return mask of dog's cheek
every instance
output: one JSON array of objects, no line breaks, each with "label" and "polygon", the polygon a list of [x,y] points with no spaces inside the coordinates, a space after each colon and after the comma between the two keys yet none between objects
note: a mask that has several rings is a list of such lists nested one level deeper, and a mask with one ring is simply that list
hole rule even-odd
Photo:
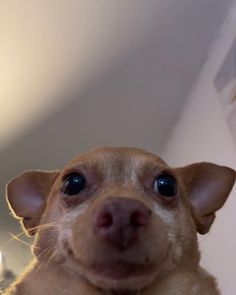
[{"label": "dog's cheek", "polygon": [[185,220],[182,220],[182,215],[183,213],[180,206],[171,210],[162,206],[156,203],[153,208],[154,213],[156,216],[161,222],[156,228],[155,232],[158,232],[157,240],[161,239],[160,238],[158,233],[164,229],[164,233],[166,236],[166,247],[167,251],[163,263],[163,268],[166,270],[171,270],[182,261],[182,256],[183,258],[184,252],[183,243],[186,238],[189,239],[185,235],[184,229],[185,227]]},{"label": "dog's cheek", "polygon": [[65,245],[70,237],[71,228],[71,224],[73,220],[74,214],[70,212],[67,213],[65,209],[61,206],[60,202],[54,202],[53,205],[47,207],[42,217],[42,229],[38,233],[35,240],[35,247],[33,247],[35,256],[38,257],[39,260],[44,261],[49,259],[58,262],[64,262],[66,255],[66,249]]},{"label": "dog's cheek", "polygon": [[91,261],[94,253],[94,245],[96,245],[92,231],[91,219],[89,218],[89,214],[84,214],[80,216],[79,216],[73,224],[71,231],[71,246],[73,253],[75,257],[79,264],[85,260],[88,264],[91,258]]},{"label": "dog's cheek", "polygon": [[52,230],[46,229],[48,230],[43,230],[40,232],[39,233],[36,238],[33,247],[33,253],[38,259],[40,261],[46,260],[54,254],[56,247],[56,243],[58,239],[57,231],[56,230]]},{"label": "dog's cheek", "polygon": [[176,231],[171,228],[168,232],[169,251],[168,255],[170,264],[171,264],[171,267],[174,267],[180,263],[182,259],[183,253],[183,248],[181,242],[178,238],[178,231],[176,234]]},{"label": "dog's cheek", "polygon": [[87,235],[86,231],[80,232],[84,227],[84,216],[87,210],[88,204],[84,203],[83,205],[70,209],[66,212],[61,220],[58,232],[59,233],[58,242],[59,246],[59,250],[64,257],[72,256],[73,258],[77,258],[77,252],[81,253],[80,252],[81,247],[82,249],[81,243],[83,244],[85,239],[87,241]]},{"label": "dog's cheek", "polygon": [[175,222],[168,233],[169,242],[171,246],[170,248],[171,256],[171,262],[176,266],[182,264],[186,262],[189,266],[191,264],[195,265],[199,258],[199,254],[197,242],[197,236],[194,224],[191,216],[186,208],[180,207],[176,215]]}]

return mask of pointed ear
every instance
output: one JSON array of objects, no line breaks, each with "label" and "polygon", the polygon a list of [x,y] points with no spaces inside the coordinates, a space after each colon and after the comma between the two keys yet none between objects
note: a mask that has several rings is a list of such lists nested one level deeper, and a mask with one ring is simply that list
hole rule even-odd
[{"label": "pointed ear", "polygon": [[208,232],[214,220],[215,216],[215,212],[221,208],[224,204],[234,184],[236,176],[236,172],[232,169],[224,166],[220,166],[215,164],[203,162],[204,163],[198,163],[179,168],[175,170],[178,174],[182,180],[183,185],[187,194],[187,196],[191,203],[193,208],[193,213],[196,224],[197,229],[199,233],[204,234]]},{"label": "pointed ear", "polygon": [[6,195],[8,203],[10,208],[13,212],[15,217],[21,220],[21,222],[26,231],[29,235],[33,235],[37,231],[33,229],[33,228],[39,225],[40,219],[45,207],[47,197],[55,180],[59,173],[58,171],[53,171],[49,172],[43,171],[26,171],[15,178],[7,184],[6,189]]}]

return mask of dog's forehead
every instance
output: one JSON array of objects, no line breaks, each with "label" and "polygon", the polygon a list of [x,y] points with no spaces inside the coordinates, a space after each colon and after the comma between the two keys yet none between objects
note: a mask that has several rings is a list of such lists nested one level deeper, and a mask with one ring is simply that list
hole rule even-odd
[{"label": "dog's forehead", "polygon": [[66,167],[84,167],[87,169],[94,169],[98,170],[108,177],[115,176],[121,176],[125,177],[132,176],[135,172],[139,172],[145,168],[160,167],[160,169],[166,168],[167,164],[157,155],[137,148],[115,147],[105,147],[92,150],[85,154],[79,155],[70,162]]},{"label": "dog's forehead", "polygon": [[94,164],[101,164],[107,165],[107,163],[115,164],[121,164],[133,167],[134,168],[137,166],[142,166],[142,164],[153,162],[155,161],[156,164],[162,166],[167,164],[157,155],[138,148],[116,147],[102,147],[100,148],[94,149],[86,153],[79,155],[72,160],[69,164],[84,163],[84,164],[94,162]]}]

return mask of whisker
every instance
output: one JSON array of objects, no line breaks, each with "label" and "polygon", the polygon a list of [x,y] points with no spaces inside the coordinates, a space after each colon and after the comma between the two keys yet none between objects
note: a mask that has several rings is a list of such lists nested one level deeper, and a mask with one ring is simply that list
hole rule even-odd
[{"label": "whisker", "polygon": [[30,228],[30,230],[35,230],[46,229],[51,228],[58,227],[60,222],[53,222],[49,223],[43,224]]},{"label": "whisker", "polygon": [[32,244],[25,242],[27,241],[22,240],[18,237],[15,235],[11,233],[9,234],[11,235],[13,240],[16,240],[22,243],[31,247],[32,245]]},{"label": "whisker", "polygon": [[9,245],[12,241],[16,240],[16,238],[18,238],[23,235],[25,235],[25,232],[23,231],[19,233],[15,235],[14,234],[14,238],[10,232],[10,234],[12,237],[4,243],[1,247],[2,248],[4,248]]},{"label": "whisker", "polygon": [[[55,251],[54,251],[49,258],[45,266],[49,266],[48,265],[57,254],[56,251]],[[53,249],[55,250],[55,248]]]},{"label": "whisker", "polygon": [[[10,234],[12,237],[4,243],[1,247],[1,248],[5,248],[7,246],[12,242],[15,240],[17,240],[24,243],[28,244],[27,242],[23,241],[20,239],[18,238],[26,234],[25,231],[21,231],[20,233],[16,234],[14,234],[10,233]],[[60,222],[50,222],[52,223],[47,223],[36,226],[31,228],[31,230],[40,230],[53,228],[57,228],[60,224]]]},{"label": "whisker", "polygon": [[[37,258],[39,259],[42,255],[47,253],[48,252],[52,251],[54,248],[55,250],[54,246],[49,246],[40,253]],[[43,261],[42,263],[41,261],[38,267],[38,270],[42,268],[43,266],[47,265],[48,261]],[[54,253],[54,252],[50,255],[49,260],[50,258]]]}]

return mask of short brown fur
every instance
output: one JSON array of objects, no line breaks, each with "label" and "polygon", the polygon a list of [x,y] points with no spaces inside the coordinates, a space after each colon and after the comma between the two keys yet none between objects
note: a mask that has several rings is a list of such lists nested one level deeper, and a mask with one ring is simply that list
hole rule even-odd
[{"label": "short brown fur", "polygon": [[[35,235],[35,241],[32,249],[35,257],[25,272],[4,294],[9,295],[66,295],[183,295],[220,295],[214,278],[199,266],[200,256],[197,241],[197,231],[202,234],[207,233],[215,217],[215,212],[223,206],[235,182],[236,173],[233,169],[209,163],[197,163],[185,167],[172,169],[156,155],[134,148],[100,148],[76,157],[61,171],[46,172],[42,171],[28,171],[13,179],[7,186],[7,199],[10,207],[29,235]],[[86,187],[76,195],[68,196],[62,188],[68,175],[75,172],[83,175],[86,179]],[[154,184],[158,176],[167,174],[177,180],[177,193],[169,198],[156,190]],[[123,235],[121,240],[117,239],[120,229],[114,229],[112,235],[107,229],[107,213],[116,219]],[[131,233],[123,225],[123,218],[130,217],[132,213],[138,215]],[[113,231],[114,224],[109,224]]]}]

